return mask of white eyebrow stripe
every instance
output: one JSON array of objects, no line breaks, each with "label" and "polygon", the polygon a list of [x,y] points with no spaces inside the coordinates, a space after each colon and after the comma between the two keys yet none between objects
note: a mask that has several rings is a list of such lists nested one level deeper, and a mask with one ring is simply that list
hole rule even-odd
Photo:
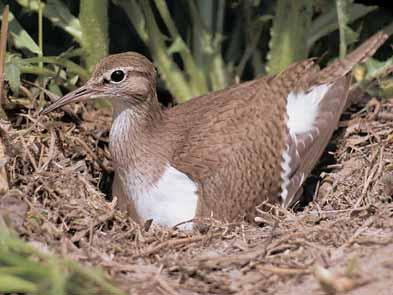
[{"label": "white eyebrow stripe", "polygon": [[103,73],[100,79],[100,82],[103,82],[105,80],[109,82],[114,82],[112,81],[111,80],[111,76],[114,71],[119,70],[123,71],[124,72],[126,76],[125,77],[122,81],[126,79],[130,72],[133,76],[137,76],[148,79],[147,74],[137,68],[133,67],[116,67]]}]

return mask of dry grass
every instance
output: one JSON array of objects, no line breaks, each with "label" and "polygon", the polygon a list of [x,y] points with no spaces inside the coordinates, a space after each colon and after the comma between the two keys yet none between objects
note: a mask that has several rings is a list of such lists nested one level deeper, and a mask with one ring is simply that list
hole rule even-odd
[{"label": "dry grass", "polygon": [[[207,233],[188,233],[151,226],[148,232],[136,225],[125,214],[114,209],[116,200],[108,202],[98,188],[100,180],[110,172],[110,157],[107,146],[110,115],[103,113],[85,112],[80,125],[68,122],[60,113],[38,119],[35,114],[18,115],[10,123],[2,122],[1,136],[8,162],[7,171],[11,189],[0,197],[0,211],[8,224],[13,226],[23,238],[42,250],[54,252],[90,266],[98,266],[104,270],[116,285],[130,294],[272,294],[300,284],[308,278],[313,282],[320,281],[322,286],[312,292],[331,293],[347,291],[356,288],[373,288],[374,277],[366,277],[360,267],[350,262],[356,260],[367,267],[363,258],[393,244],[393,177],[390,173],[393,166],[393,121],[390,115],[393,110],[393,101],[386,101],[382,105],[373,101],[370,107],[353,114],[336,136],[338,147],[335,151],[336,164],[330,173],[325,172],[314,202],[299,212],[281,211],[275,216],[262,212],[258,219],[260,226],[245,223],[223,224],[213,220]],[[346,265],[347,270],[335,273],[334,267]],[[385,268],[392,273],[393,268]]]}]

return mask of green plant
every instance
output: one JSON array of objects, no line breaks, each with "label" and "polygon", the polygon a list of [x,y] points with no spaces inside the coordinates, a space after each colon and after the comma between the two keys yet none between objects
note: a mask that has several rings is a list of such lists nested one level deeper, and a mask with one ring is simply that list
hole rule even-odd
[{"label": "green plant", "polygon": [[[75,83],[79,80],[86,81],[89,76],[89,72],[100,59],[108,54],[107,15],[107,1],[97,6],[94,0],[82,0],[80,4],[80,19],[73,16],[65,5],[60,0],[49,0],[45,3],[38,0],[16,0],[20,5],[29,11],[37,12],[39,20],[38,37],[38,42],[35,41],[20,24],[10,11],[9,24],[9,38],[16,48],[20,50],[24,54],[8,52],[6,60],[5,71],[5,77],[14,93],[17,94],[21,83],[21,75],[26,74],[33,74],[39,77],[46,78],[55,78],[49,81],[49,87],[59,95],[62,95],[56,84],[61,84],[68,88],[75,88]],[[73,37],[80,45],[82,50],[74,49],[68,50],[59,56],[43,56],[42,31],[42,18],[43,16],[50,20],[54,25],[62,29]],[[79,65],[72,60],[76,57],[81,58],[85,67]],[[3,9],[3,4],[0,2],[0,9]]]},{"label": "green plant", "polygon": [[108,18],[107,14],[108,0],[100,0],[100,4],[98,6],[96,0],[82,0],[80,3],[80,12],[79,17],[82,31],[81,46],[85,52],[85,59],[87,70],[91,72],[96,63],[108,54]]},{"label": "green plant", "polygon": [[277,0],[276,11],[271,32],[271,39],[269,44],[270,50],[268,56],[267,72],[271,74],[276,73],[285,68],[294,61],[305,59],[307,58],[307,42],[306,42],[311,21],[313,5],[312,1],[304,0],[289,1],[285,0]]},{"label": "green plant", "polygon": [[[351,0],[322,1],[286,0],[245,0],[241,1],[207,0],[180,1],[170,7],[166,0],[111,0],[124,10],[138,35],[147,48],[167,88],[178,102],[183,102],[192,97],[226,87],[245,77],[251,78],[264,73],[273,74],[279,72],[295,61],[310,57],[310,52],[314,55],[325,55],[326,60],[334,59],[335,45],[321,45],[321,40],[335,31],[339,31],[340,41],[340,56],[344,56],[349,46],[356,41],[362,28],[360,20],[368,22],[367,16],[370,12],[377,11],[378,7],[356,4]],[[11,86],[14,91],[18,88],[20,75],[28,73],[46,77],[56,77],[55,81],[71,89],[78,80],[85,81],[96,62],[108,53],[108,1],[104,0],[100,5],[95,5],[95,0],[80,0],[79,4],[80,12],[79,17],[74,16],[62,0],[49,0],[44,3],[39,0],[14,0],[29,11],[42,12],[43,16],[72,37],[80,46],[81,50],[68,50],[60,57],[42,56],[42,46],[37,45],[11,13],[10,34],[14,43],[28,59],[16,54],[9,54],[7,60],[6,77],[11,80]],[[386,27],[387,32],[391,34],[393,30],[393,22]],[[82,66],[75,64],[75,56],[82,60]],[[51,81],[48,86],[56,88]],[[270,38],[266,33],[270,30]]]},{"label": "green plant", "polygon": [[56,26],[62,29],[73,37],[80,45],[84,53],[82,56],[85,61],[86,67],[90,72],[93,66],[103,57],[108,54],[108,18],[107,14],[108,0],[101,0],[99,6],[95,0],[80,0],[80,11],[79,18],[75,17],[63,3],[59,0],[48,0],[45,4],[38,0],[16,0],[21,6],[31,11],[39,12],[42,10],[43,15],[48,19]]},{"label": "green plant", "polygon": [[58,295],[67,294],[86,294],[86,289],[91,295],[98,294],[123,295],[122,291],[111,285],[100,270],[87,268],[82,266],[78,263],[66,258],[61,258],[49,253],[44,253],[12,235],[6,228],[0,224],[0,293],[48,294]]},{"label": "green plant", "polygon": [[[268,11],[259,11],[260,1],[241,1],[240,3],[224,1],[190,1],[177,6],[176,10],[181,11],[190,17],[191,21],[180,33],[173,15],[169,11],[166,1],[116,0],[115,2],[125,11],[141,39],[149,49],[152,57],[167,87],[180,102],[201,94],[226,87],[244,74],[247,63],[251,60],[255,73],[263,73],[263,60],[267,58],[266,73],[275,74],[294,62],[309,57],[310,51],[317,41],[338,29],[340,33],[340,54],[345,56],[348,45],[357,40],[359,34],[350,28],[349,24],[365,16],[377,8],[355,4],[350,0],[337,0],[336,4],[332,2],[293,0],[266,1],[274,11],[274,18]],[[236,24],[229,32],[225,32],[223,24],[226,20],[226,11],[234,4],[239,13],[232,22]],[[264,26],[270,25],[272,19],[269,51],[265,52],[258,43],[261,39]],[[225,40],[230,44],[225,49],[222,45]],[[182,67],[180,67],[176,57],[180,57]],[[158,26],[161,20],[165,27]],[[226,40],[229,35],[233,36]]]},{"label": "green plant", "polygon": [[[195,46],[193,51],[189,43],[188,45],[179,32],[172,17],[171,16],[166,1],[162,0],[155,1],[156,7],[169,33],[171,41],[167,42],[168,38],[159,27],[154,13],[150,1],[136,1],[118,0],[114,1],[123,8],[143,42],[148,46],[152,56],[159,69],[162,76],[173,95],[180,101],[184,101],[193,96],[205,93],[211,89],[210,85],[214,85],[213,89],[226,86],[225,76],[226,76],[219,45],[221,41],[220,28],[222,21],[222,17],[218,17],[217,31],[213,33],[209,28],[204,25],[195,5],[192,1],[187,2],[189,6],[192,17],[192,23],[191,28],[201,37],[197,39],[201,44],[201,46]],[[182,71],[173,58],[174,53],[179,53],[184,65],[184,71]],[[218,15],[222,15],[225,8],[223,0],[217,12]],[[207,2],[201,1],[207,5],[211,5],[212,1]],[[207,64],[206,59],[210,61]]]}]

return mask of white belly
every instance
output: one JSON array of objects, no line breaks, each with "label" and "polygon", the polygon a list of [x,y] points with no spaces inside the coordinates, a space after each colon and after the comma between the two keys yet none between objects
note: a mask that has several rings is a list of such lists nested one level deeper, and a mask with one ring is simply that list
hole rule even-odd
[{"label": "white belly", "polygon": [[[140,218],[143,220],[153,219],[153,222],[157,224],[170,227],[180,223],[194,218],[196,213],[198,197],[197,194],[197,186],[187,175],[168,165],[158,182],[153,186],[147,189],[134,189],[126,185],[134,182],[125,180],[127,193],[133,201],[136,210]],[[181,226],[182,229],[192,229],[192,223],[190,222]]]}]

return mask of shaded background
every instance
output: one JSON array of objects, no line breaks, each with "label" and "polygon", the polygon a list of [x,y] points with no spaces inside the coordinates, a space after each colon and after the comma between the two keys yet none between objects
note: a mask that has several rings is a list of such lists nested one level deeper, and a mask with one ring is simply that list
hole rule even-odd
[{"label": "shaded background", "polygon": [[[133,50],[143,54],[154,60],[160,74],[159,91],[170,100],[185,101],[191,97],[222,88],[241,80],[248,80],[264,74],[273,74],[281,70],[293,62],[310,57],[318,57],[318,61],[322,66],[338,56],[343,54],[383,27],[390,35],[393,31],[393,14],[385,1],[316,0],[312,1],[299,0],[295,1],[281,0],[276,1],[240,0],[236,1],[210,0],[189,1],[183,0],[154,1],[120,0],[77,1],[73,0],[50,0],[41,2],[43,9],[42,56],[57,56],[81,47],[83,51],[73,55],[69,60],[81,65],[86,71],[83,78],[80,73],[71,73],[63,62],[55,63],[51,62],[43,65],[56,71],[58,66],[68,69],[56,83],[69,90],[75,88],[75,84],[86,78],[96,62],[106,54]],[[38,45],[39,35],[37,6],[40,2],[36,0],[2,0],[2,4],[10,4],[10,10],[22,27]],[[82,31],[81,40],[77,40],[64,29],[64,25],[53,22],[56,15],[47,12],[50,5],[54,11],[61,6],[63,10],[58,13],[65,21],[69,21],[68,14],[80,23],[78,28]],[[11,37],[9,44],[9,52],[24,58],[37,56],[33,51],[16,46]],[[392,41],[388,41],[375,57],[384,62],[390,57],[389,46]],[[16,65],[22,75],[25,71],[15,60],[9,59],[7,63]],[[47,80],[50,89],[59,95],[63,94]],[[169,17],[165,18],[158,5],[165,6]],[[174,36],[169,25],[170,21],[176,31]],[[141,38],[142,30],[146,33],[148,40]],[[6,73],[6,79],[14,81],[15,75],[11,77]],[[84,4],[85,9],[83,15],[80,11]],[[98,32],[88,29],[98,27]],[[49,80],[55,77],[45,75]],[[10,84],[18,84],[17,80]],[[37,65],[37,59],[32,64]]]}]

